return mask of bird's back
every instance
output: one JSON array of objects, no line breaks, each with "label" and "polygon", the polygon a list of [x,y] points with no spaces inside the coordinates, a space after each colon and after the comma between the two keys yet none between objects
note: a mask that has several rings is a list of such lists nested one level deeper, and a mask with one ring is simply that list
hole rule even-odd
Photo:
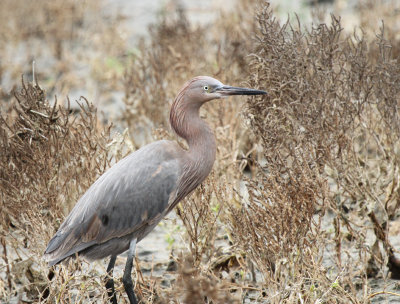
[{"label": "bird's back", "polygon": [[132,153],[113,166],[94,183],[80,199],[65,220],[54,237],[50,241],[45,252],[45,259],[53,265],[72,255],[79,253],[90,259],[97,259],[121,253],[129,248],[129,241],[134,238],[140,240],[153,229],[156,224],[164,217],[169,204],[174,200],[175,192],[181,173],[182,165],[181,161],[183,151],[176,143],[168,141],[159,141],[148,145]]}]

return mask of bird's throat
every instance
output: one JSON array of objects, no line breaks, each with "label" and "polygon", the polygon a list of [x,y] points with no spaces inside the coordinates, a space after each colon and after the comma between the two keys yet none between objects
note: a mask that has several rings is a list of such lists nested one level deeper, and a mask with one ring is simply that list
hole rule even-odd
[{"label": "bird's throat", "polygon": [[178,196],[178,201],[191,192],[200,184],[204,181],[211,171],[215,160],[216,152],[216,143],[214,134],[204,120],[201,119],[199,115],[199,107],[186,107],[185,104],[174,104],[171,110],[170,121],[172,127],[176,133],[187,141],[189,148],[184,154],[184,162],[182,175],[180,181],[181,186],[179,187],[181,191]]}]

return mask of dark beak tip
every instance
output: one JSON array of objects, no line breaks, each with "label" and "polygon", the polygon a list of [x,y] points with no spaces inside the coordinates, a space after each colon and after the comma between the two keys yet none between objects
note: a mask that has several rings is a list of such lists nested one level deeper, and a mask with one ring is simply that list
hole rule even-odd
[{"label": "dark beak tip", "polygon": [[239,93],[239,94],[244,95],[264,95],[268,94],[268,92],[261,90],[252,89],[248,89],[248,90],[240,92]]},{"label": "dark beak tip", "polygon": [[221,93],[222,93],[227,96],[234,95],[264,95],[268,94],[268,92],[261,90],[246,88],[234,87],[228,86],[224,86],[220,88]]},{"label": "dark beak tip", "polygon": [[269,93],[266,91],[260,90],[259,96],[260,95],[266,95]]}]

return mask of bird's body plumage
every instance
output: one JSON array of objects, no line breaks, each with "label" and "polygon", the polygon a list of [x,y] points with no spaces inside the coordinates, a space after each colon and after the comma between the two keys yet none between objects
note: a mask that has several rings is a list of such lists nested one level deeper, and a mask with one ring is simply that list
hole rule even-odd
[{"label": "bird's body plumage", "polygon": [[128,250],[130,240],[137,238],[138,242],[149,233],[164,216],[169,205],[173,204],[176,189],[182,169],[182,162],[179,157],[183,151],[176,143],[169,141],[156,141],[132,153],[120,161],[103,174],[87,191],[77,203],[49,244],[45,256],[51,265],[55,264],[64,259],[76,253],[80,253],[90,260],[103,258],[113,254],[118,254]]}]

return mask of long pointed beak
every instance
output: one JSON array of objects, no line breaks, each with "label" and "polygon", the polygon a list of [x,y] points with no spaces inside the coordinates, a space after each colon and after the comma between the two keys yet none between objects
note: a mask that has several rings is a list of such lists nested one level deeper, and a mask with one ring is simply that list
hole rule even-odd
[{"label": "long pointed beak", "polygon": [[219,93],[222,97],[234,95],[263,95],[267,94],[267,92],[262,90],[251,89],[247,88],[234,87],[225,85],[222,86],[215,89],[215,92]]}]

